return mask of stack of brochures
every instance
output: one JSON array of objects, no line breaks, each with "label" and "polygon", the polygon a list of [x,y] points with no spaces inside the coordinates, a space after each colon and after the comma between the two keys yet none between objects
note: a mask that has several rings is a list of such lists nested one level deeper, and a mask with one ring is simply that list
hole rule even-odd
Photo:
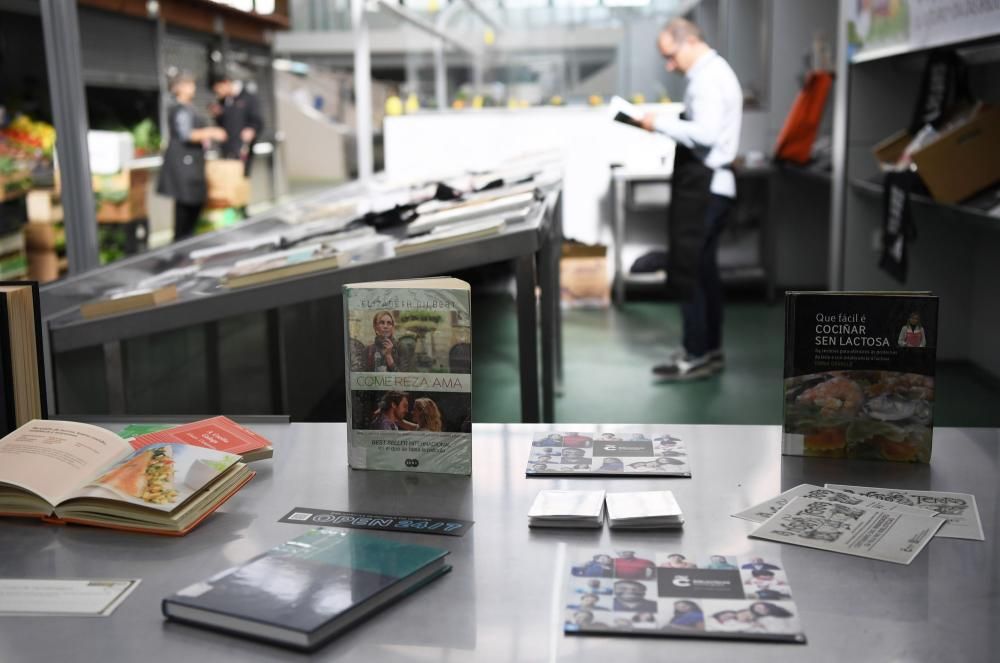
[{"label": "stack of brochures", "polygon": [[677,529],[682,527],[684,522],[681,510],[671,491],[646,491],[644,492],[629,492],[609,493],[606,497],[609,526],[614,529]]},{"label": "stack of brochures", "polygon": [[969,494],[848,486],[828,484],[824,487],[802,484],[771,499],[733,515],[762,525],[749,536],[909,565],[934,536],[980,540],[984,539],[974,495]]},{"label": "stack of brochures", "polygon": [[560,490],[542,490],[536,497],[529,511],[529,527],[598,528],[603,527],[605,491],[601,490],[580,491]]}]

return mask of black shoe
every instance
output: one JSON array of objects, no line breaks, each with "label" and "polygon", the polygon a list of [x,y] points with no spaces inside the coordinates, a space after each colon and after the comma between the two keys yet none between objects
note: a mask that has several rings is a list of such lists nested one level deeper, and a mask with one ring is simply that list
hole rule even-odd
[{"label": "black shoe", "polygon": [[715,358],[711,353],[698,357],[680,356],[672,357],[665,363],[652,367],[653,375],[662,381],[683,381],[708,377],[721,371],[724,365],[724,360],[720,351]]}]

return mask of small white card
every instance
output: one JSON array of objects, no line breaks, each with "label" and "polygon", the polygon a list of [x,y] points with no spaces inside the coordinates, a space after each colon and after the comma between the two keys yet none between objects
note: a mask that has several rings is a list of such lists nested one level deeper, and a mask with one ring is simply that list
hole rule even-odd
[{"label": "small white card", "polygon": [[528,513],[530,518],[594,518],[602,515],[605,496],[605,491],[601,490],[586,491],[580,490],[543,490],[538,493]]},{"label": "small white card", "polygon": [[933,511],[891,502],[871,497],[864,497],[828,486],[822,487],[810,484],[801,484],[772,498],[731,516],[759,523],[762,523],[772,516],[794,498],[801,497],[841,503],[846,505],[897,511],[901,513],[910,513],[915,515],[932,516],[938,515]]},{"label": "small white card", "polygon": [[976,502],[974,495],[964,493],[871,487],[831,484],[827,483],[826,487],[880,500],[935,511],[946,523],[936,535],[943,538],[955,538],[981,541],[985,539]]},{"label": "small white card", "polygon": [[7,579],[0,579],[0,616],[37,616],[41,615],[62,616],[109,616],[139,584],[139,579]]},{"label": "small white card", "polygon": [[650,521],[666,523],[681,523],[682,512],[671,491],[643,491],[641,492],[630,492],[608,493],[606,497],[608,516],[613,526],[639,521]]},{"label": "small white card", "polygon": [[752,533],[751,537],[798,545],[908,565],[945,523],[943,519],[874,509],[800,497],[792,500]]}]

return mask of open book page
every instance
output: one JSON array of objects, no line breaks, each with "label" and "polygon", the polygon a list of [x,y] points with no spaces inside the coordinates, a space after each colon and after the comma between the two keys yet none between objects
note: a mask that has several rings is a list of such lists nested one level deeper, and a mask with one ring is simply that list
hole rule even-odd
[{"label": "open book page", "polygon": [[72,498],[99,498],[120,501],[165,512],[173,511],[240,459],[237,455],[180,443],[163,443],[149,446],[136,450],[99,472],[95,478],[73,494]]},{"label": "open book page", "polygon": [[130,451],[130,445],[113,433],[97,426],[73,422],[46,420],[32,420],[0,440],[0,481],[31,491],[53,505],[58,504],[115,460]]},{"label": "open book page", "polygon": [[641,128],[641,123],[644,113],[637,107],[619,96],[614,96],[611,100],[609,107],[611,114],[613,120]]}]

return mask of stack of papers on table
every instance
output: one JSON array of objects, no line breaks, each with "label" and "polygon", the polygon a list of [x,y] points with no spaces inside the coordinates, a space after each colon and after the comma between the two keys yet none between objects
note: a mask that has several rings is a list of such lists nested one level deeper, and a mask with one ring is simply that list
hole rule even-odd
[{"label": "stack of papers on table", "polygon": [[529,527],[599,528],[603,526],[605,491],[601,490],[583,491],[557,490],[542,490],[536,497],[529,511]]},{"label": "stack of papers on table", "polygon": [[828,484],[824,487],[804,484],[734,515],[762,525],[749,536],[908,565],[934,536],[984,540],[974,496],[967,494],[836,485]]},{"label": "stack of papers on table", "polygon": [[684,522],[681,510],[671,491],[646,491],[642,492],[623,492],[607,494],[606,499],[609,523],[610,527],[616,529],[674,529],[681,528]]}]

